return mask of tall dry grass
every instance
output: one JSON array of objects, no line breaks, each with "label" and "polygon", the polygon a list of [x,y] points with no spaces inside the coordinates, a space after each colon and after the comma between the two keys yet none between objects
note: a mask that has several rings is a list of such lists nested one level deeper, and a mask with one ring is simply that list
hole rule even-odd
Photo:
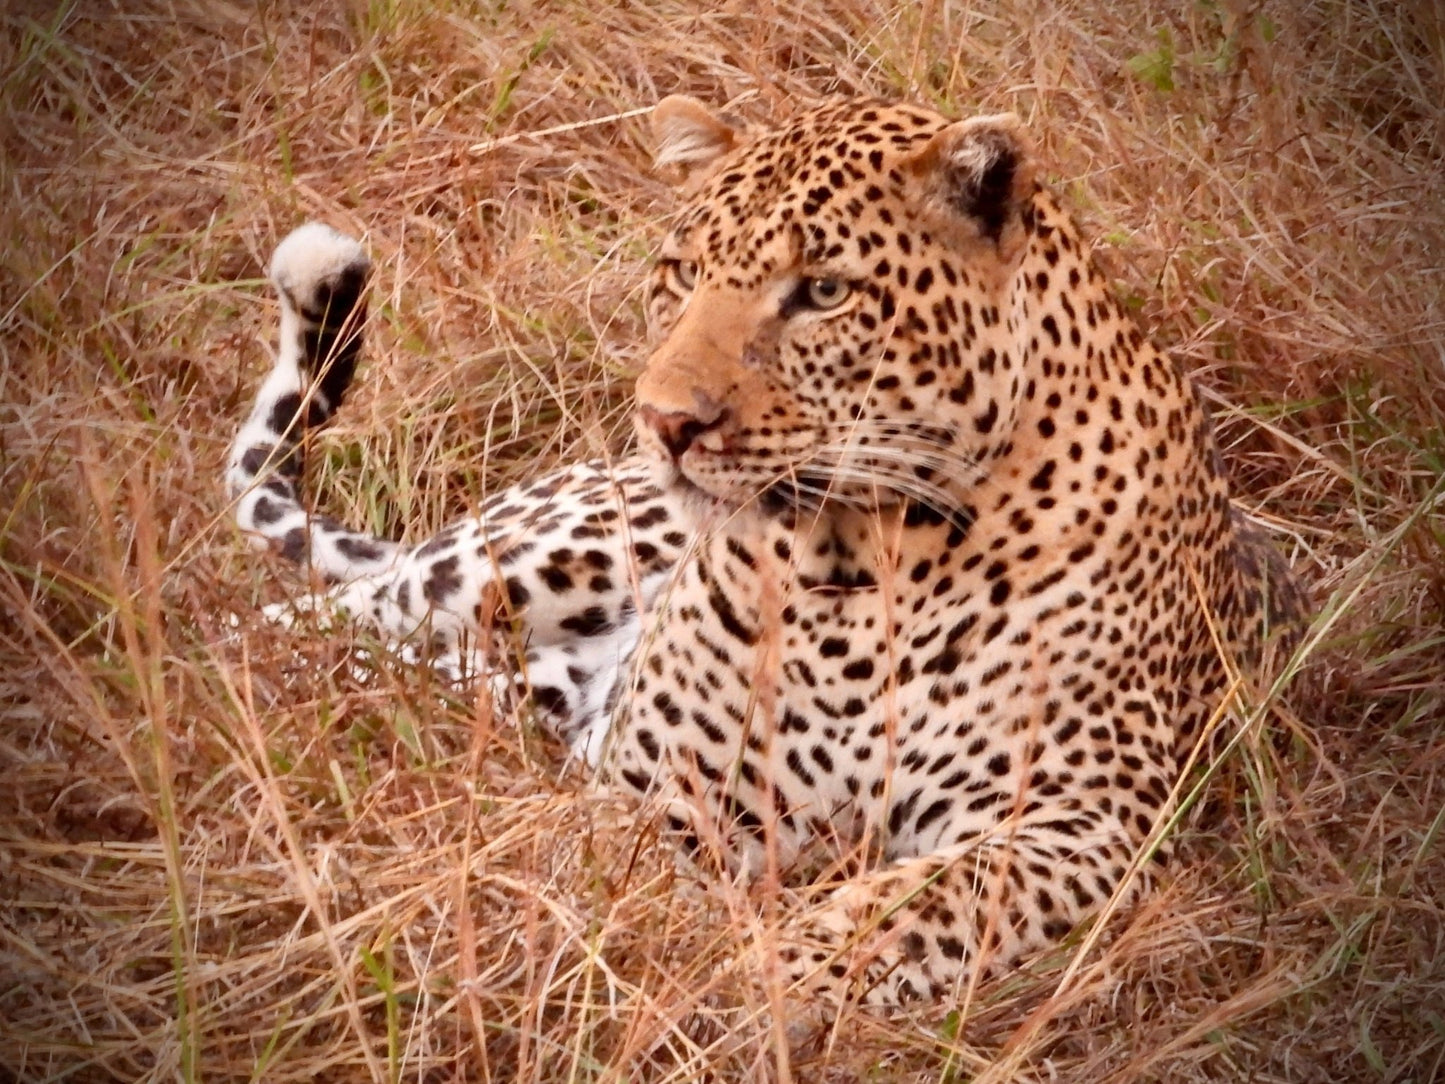
[{"label": "tall dry grass", "polygon": [[[0,354],[0,764],[0,1080],[519,1080],[1431,1081],[1445,1075],[1445,359],[1445,19],[1438,4],[1348,0],[841,3],[361,2],[312,6],[189,0],[54,4],[19,0],[0,11]],[[546,739],[386,657],[355,673],[351,642],[263,625],[252,616],[296,581],[240,544],[218,485],[224,447],[267,360],[275,309],[260,279],[271,245],[307,216],[365,235],[379,266],[365,385],[321,444],[314,481],[348,520],[417,539],[509,479],[624,444],[628,378],[642,360],[637,283],[671,192],[650,174],[640,109],[677,90],[765,119],[817,95],[860,92],[917,98],[957,112],[1018,110],[1142,319],[1190,365],[1213,400],[1242,502],[1272,530],[1321,603],[1310,673],[1286,709],[1221,765],[1166,890],[1111,926],[1064,985],[1070,950],[979,989],[969,1002],[887,1019],[851,1012],[812,1047],[786,1055],[731,961],[777,917],[754,892],[675,866],[647,823],[614,830]]]}]

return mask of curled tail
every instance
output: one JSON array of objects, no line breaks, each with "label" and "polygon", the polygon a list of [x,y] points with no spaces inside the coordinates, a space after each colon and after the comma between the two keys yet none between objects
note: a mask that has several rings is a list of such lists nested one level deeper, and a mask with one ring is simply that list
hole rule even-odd
[{"label": "curled tail", "polygon": [[307,509],[302,494],[305,437],[334,416],[354,376],[363,336],[369,261],[358,242],[314,222],[292,232],[275,251],[270,272],[282,306],[277,358],[231,448],[225,477],[239,526],[259,542],[308,567],[333,586],[298,601],[300,608],[360,621],[394,644],[424,644],[428,658],[453,674],[476,674],[502,665],[503,691],[515,689],[507,663],[521,655],[526,682],[563,739],[595,761],[607,732],[611,699],[656,596],[688,543],[682,507],[656,484],[650,464],[638,458],[574,463],[486,497],[474,513],[410,548],[374,538]]},{"label": "curled tail", "polygon": [[301,498],[306,433],[327,423],[338,409],[353,378],[363,339],[370,261],[358,242],[320,223],[306,223],[285,238],[274,253],[269,274],[280,299],[281,317],[277,358],[231,448],[225,477],[239,527],[260,542],[309,567],[331,583],[349,581],[391,568],[400,553],[398,545],[349,530],[331,518],[308,511]]}]

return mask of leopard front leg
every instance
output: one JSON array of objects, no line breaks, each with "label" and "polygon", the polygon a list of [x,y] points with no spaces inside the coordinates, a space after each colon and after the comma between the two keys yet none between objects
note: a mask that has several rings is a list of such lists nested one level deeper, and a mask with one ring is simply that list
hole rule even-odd
[{"label": "leopard front leg", "polygon": [[1147,886],[1147,870],[1126,883],[1126,875],[1139,845],[1121,832],[1103,834],[1090,822],[1046,828],[1021,827],[1009,837],[956,846],[865,873],[830,893],[818,908],[802,913],[785,932],[779,955],[792,988],[804,1005],[834,1006],[847,998],[873,1005],[894,1005],[918,999],[932,1000],[959,991],[974,973],[986,974],[1012,965],[1057,943],[1080,922],[1098,913],[1117,893],[1126,905]]}]

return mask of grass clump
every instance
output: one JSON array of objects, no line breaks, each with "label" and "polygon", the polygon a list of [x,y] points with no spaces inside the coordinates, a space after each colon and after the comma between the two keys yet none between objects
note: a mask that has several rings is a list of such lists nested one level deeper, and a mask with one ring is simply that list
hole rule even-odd
[{"label": "grass clump", "polygon": [[[0,975],[0,1077],[21,1080],[746,1080],[1433,1080],[1445,1070],[1445,405],[1440,370],[1445,332],[1445,23],[1437,6],[1337,0],[1160,6],[1129,0],[972,8],[799,0],[786,13],[747,5],[353,4],[318,7],[142,2],[111,6],[11,4],[0,15],[0,497]],[[649,171],[641,111],[667,92],[689,92],[761,119],[834,92],[913,97],[956,112],[1019,111],[1134,307],[1207,389],[1241,499],[1289,552],[1323,609],[1306,679],[1267,725],[1279,741],[1244,742],[1220,769],[1166,890],[1109,929],[1071,971],[1069,951],[979,988],[968,1003],[889,1021],[857,1012],[789,1063],[758,1006],[726,997],[735,948],[772,920],[753,896],[675,867],[647,822],[622,828],[535,733],[399,664],[353,673],[351,642],[262,625],[253,615],[288,579],[238,544],[220,494],[221,457],[267,358],[275,311],[261,278],[270,246],[306,216],[364,236],[379,266],[363,386],[324,441],[316,480],[337,515],[391,534],[420,538],[495,488],[569,458],[624,446],[628,382],[643,358],[638,284],[671,191]]]}]

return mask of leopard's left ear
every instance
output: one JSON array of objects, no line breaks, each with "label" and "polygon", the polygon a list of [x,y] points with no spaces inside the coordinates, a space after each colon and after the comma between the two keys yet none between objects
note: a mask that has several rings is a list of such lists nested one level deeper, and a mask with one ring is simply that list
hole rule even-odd
[{"label": "leopard's left ear", "polygon": [[1022,121],[1012,113],[977,117],[954,123],[933,137],[923,149],[909,159],[907,166],[923,183],[930,197],[977,230],[977,236],[996,244],[1004,258],[1012,258],[1022,235],[1022,213],[1035,189],[1035,163],[1032,145],[1024,134]]},{"label": "leopard's left ear", "polygon": [[651,114],[655,145],[655,165],[659,167],[675,166],[679,168],[685,180],[689,180],[706,170],[736,145],[739,133],[698,100],[685,95],[671,95],[659,102]]}]

